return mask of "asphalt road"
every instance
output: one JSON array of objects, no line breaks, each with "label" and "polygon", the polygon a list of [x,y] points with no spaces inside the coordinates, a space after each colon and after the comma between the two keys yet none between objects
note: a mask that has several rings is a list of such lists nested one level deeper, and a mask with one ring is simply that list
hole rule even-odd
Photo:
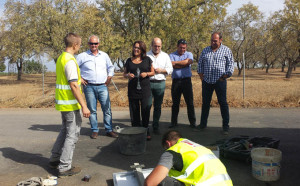
[{"label": "asphalt road", "polygon": [[[221,160],[227,168],[228,172],[236,186],[291,186],[300,185],[299,171],[300,165],[300,129],[300,108],[260,109],[230,109],[231,119],[230,123],[231,127],[230,135],[226,137],[220,134],[221,126],[221,118],[219,109],[215,108],[211,109],[208,125],[208,129],[204,132],[195,132],[189,127],[186,108],[181,108],[179,116],[179,125],[177,128],[183,135],[183,136],[203,145],[210,145],[221,139],[244,135],[252,137],[257,136],[265,136],[278,139],[280,140],[279,150],[281,150],[283,158],[281,162],[281,175],[279,181],[273,182],[262,182],[252,177],[251,172],[251,165],[245,162],[229,159],[222,158]],[[61,122],[60,113],[52,109],[0,109],[0,186],[6,186],[15,185],[19,182],[34,177],[41,177],[45,178],[48,175],[57,175],[56,171],[48,168],[47,165],[50,155],[50,151],[59,131]],[[58,179],[58,185],[68,186],[87,185],[112,185],[112,173],[129,171],[132,164],[138,162],[145,165],[145,168],[154,168],[163,150],[160,145],[161,135],[153,135],[152,141],[147,142],[146,153],[136,156],[128,156],[120,154],[117,140],[106,136],[103,129],[102,118],[102,114],[98,111],[100,124],[100,136],[95,140],[90,139],[90,130],[87,118],[83,120],[81,135],[76,147],[73,159],[73,164],[82,167],[82,172],[78,175],[62,179]],[[113,109],[113,124],[121,127],[130,126],[130,119],[128,109]],[[163,109],[160,126],[162,132],[167,131],[170,124],[171,113],[170,108]],[[91,175],[90,182],[84,182],[80,180],[87,174]],[[196,107],[197,123],[199,122],[201,109]]]}]

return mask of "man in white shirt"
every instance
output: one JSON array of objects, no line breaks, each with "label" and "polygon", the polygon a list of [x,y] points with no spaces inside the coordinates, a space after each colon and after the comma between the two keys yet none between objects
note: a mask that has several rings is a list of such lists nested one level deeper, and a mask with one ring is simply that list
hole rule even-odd
[{"label": "man in white shirt", "polygon": [[107,86],[108,86],[114,74],[114,67],[109,57],[105,52],[98,50],[99,44],[99,38],[93,34],[89,39],[88,42],[90,48],[91,49],[78,55],[77,58],[78,64],[81,72],[82,82],[87,103],[88,108],[92,112],[89,118],[92,132],[91,137],[92,139],[96,139],[99,131],[98,127],[97,114],[97,99],[100,102],[103,113],[103,121],[106,133],[107,136],[114,137],[118,137],[118,135],[112,131],[112,118],[111,105]]},{"label": "man in white shirt", "polygon": [[172,74],[173,70],[172,64],[169,55],[161,50],[162,46],[162,42],[160,38],[153,38],[151,46],[152,46],[152,50],[148,52],[147,51],[147,56],[149,56],[153,62],[153,66],[155,71],[155,75],[151,77],[150,78],[150,83],[152,95],[151,99],[149,101],[149,105],[152,105],[152,96],[153,98],[154,109],[153,116],[153,121],[152,125],[154,134],[160,134],[159,129],[159,121],[161,114],[161,107],[163,100],[165,88],[165,85],[166,75]]}]

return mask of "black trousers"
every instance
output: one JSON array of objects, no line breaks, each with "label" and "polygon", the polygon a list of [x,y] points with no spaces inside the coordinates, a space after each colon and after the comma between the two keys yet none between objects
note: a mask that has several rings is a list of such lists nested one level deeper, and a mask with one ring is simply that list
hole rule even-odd
[{"label": "black trousers", "polygon": [[173,79],[172,82],[172,87],[171,91],[173,104],[172,107],[172,111],[171,124],[173,125],[177,125],[178,120],[178,116],[180,103],[181,95],[183,94],[187,107],[188,118],[190,123],[190,125],[195,125],[196,121],[194,106],[193,101],[193,92],[191,78],[185,78],[181,79]]},{"label": "black trousers", "polygon": [[[143,127],[148,128],[149,122],[150,113],[151,105],[149,105],[149,101],[150,97],[146,97],[146,98],[139,99],[135,99],[129,98],[129,105],[130,113],[131,123],[133,127]],[[142,124],[141,121],[141,115],[142,117]]]},{"label": "black trousers", "polygon": [[203,79],[202,84],[202,106],[201,119],[200,126],[205,127],[207,126],[207,122],[209,114],[211,99],[212,99],[213,91],[216,91],[216,93],[219,105],[220,105],[220,109],[222,117],[223,120],[222,125],[224,131],[228,131],[229,129],[229,108],[228,106],[226,93],[227,91],[227,82],[226,80],[222,81],[218,80],[215,84],[212,84],[206,83]]},{"label": "black trousers", "polygon": [[184,183],[179,181],[174,178],[168,176],[157,186],[185,186],[185,185]]}]

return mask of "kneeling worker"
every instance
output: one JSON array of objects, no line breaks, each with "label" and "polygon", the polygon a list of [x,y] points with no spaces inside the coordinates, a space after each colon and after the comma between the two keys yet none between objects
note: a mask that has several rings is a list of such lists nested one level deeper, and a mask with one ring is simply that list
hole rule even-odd
[{"label": "kneeling worker", "polygon": [[225,167],[221,161],[213,154],[211,150],[187,139],[183,138],[179,132],[172,129],[163,135],[162,142],[163,147],[167,149],[162,155],[158,164],[145,180],[145,186],[167,185],[190,186],[206,186],[210,185],[219,186],[232,186],[232,181],[227,172]]}]

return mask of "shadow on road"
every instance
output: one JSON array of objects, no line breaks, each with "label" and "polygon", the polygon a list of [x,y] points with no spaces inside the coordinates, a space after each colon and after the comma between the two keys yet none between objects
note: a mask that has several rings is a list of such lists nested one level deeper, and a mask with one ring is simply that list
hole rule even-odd
[{"label": "shadow on road", "polygon": [[21,151],[18,150],[10,147],[3,147],[5,148],[0,148],[1,153],[2,151],[2,156],[18,163],[25,164],[30,164],[39,166],[46,170],[49,174],[57,175],[57,170],[53,169],[52,169],[49,167],[48,166],[49,158],[46,158],[41,155],[42,154],[37,154]]},{"label": "shadow on road", "polygon": [[[280,140],[279,150],[282,151],[281,172],[280,180],[270,184],[259,181],[252,177],[251,170],[251,164],[241,161],[221,158],[221,160],[226,166],[233,181],[234,185],[276,185],[300,185],[299,174],[300,161],[298,161],[300,152],[300,146],[294,144],[299,144],[299,139],[300,129],[268,128],[232,128],[229,136],[225,136],[220,133],[221,128],[215,127],[209,127],[204,132],[198,131],[194,131],[187,125],[181,125],[179,124],[176,130],[180,131],[185,138],[188,138],[205,146],[210,146],[218,141],[242,135],[253,137],[269,137]],[[124,155],[119,152],[118,139],[113,142],[108,146],[98,147],[99,153],[95,156],[91,158],[91,160],[101,165],[118,168],[129,171],[131,170],[130,165],[136,162],[145,165],[145,168],[151,168],[155,167],[163,151],[161,144],[161,140],[162,134],[168,130],[169,123],[161,123],[161,135],[152,135],[152,140],[147,143],[147,148],[144,154],[133,156]],[[247,176],[240,176],[241,174]]]},{"label": "shadow on road", "polygon": [[[60,132],[61,125],[59,124],[47,124],[49,125],[41,124],[33,124],[35,125],[30,125],[32,126],[28,128],[29,130],[38,131],[45,131],[56,132]],[[83,123],[81,128],[80,135],[86,136],[90,136],[91,134],[91,130],[89,126],[89,124]],[[130,120],[126,119],[115,119],[117,120],[113,120],[113,127],[118,126],[122,128],[128,126],[123,124],[123,123],[130,122]],[[102,122],[98,124],[99,126],[99,135],[105,135],[105,132],[103,123]],[[84,127],[87,125],[89,127]]]}]

